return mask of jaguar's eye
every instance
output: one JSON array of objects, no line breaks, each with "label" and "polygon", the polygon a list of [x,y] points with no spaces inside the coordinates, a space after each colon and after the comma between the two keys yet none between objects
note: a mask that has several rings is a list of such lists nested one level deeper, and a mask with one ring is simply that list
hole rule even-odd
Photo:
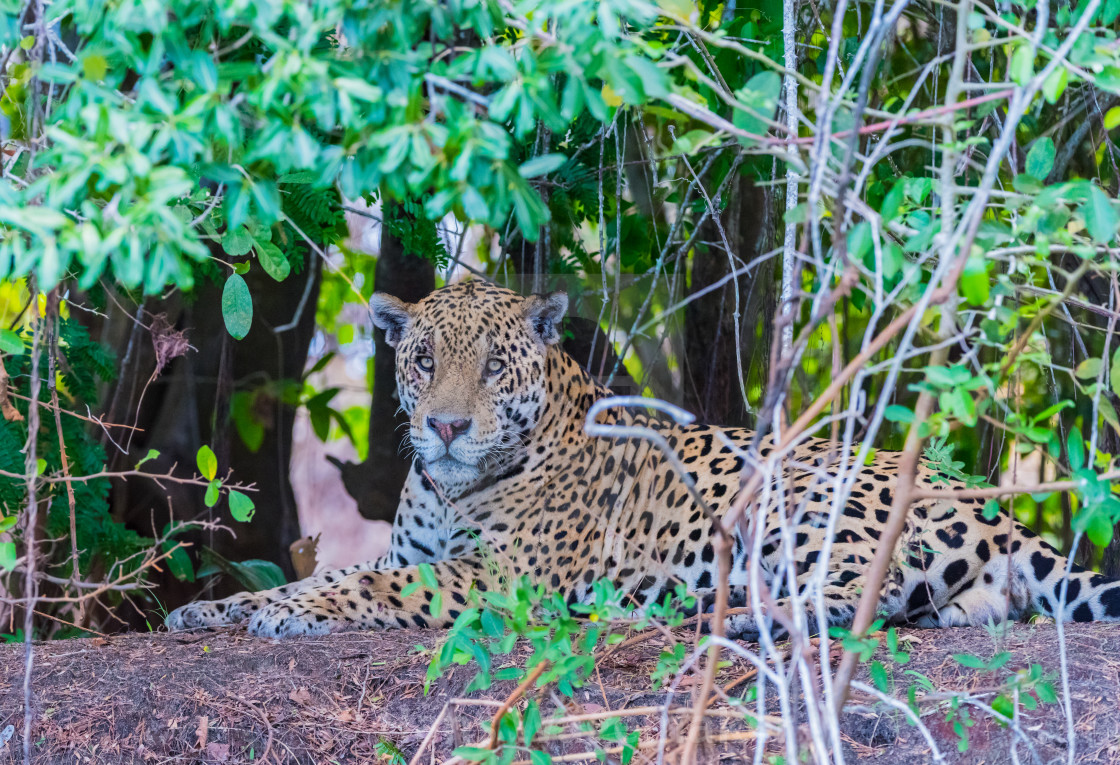
[{"label": "jaguar's eye", "polygon": [[488,376],[493,376],[499,374],[504,369],[505,365],[501,360],[494,358],[487,360],[486,371]]},{"label": "jaguar's eye", "polygon": [[425,355],[417,356],[417,365],[423,370],[429,372],[433,370],[435,365],[434,360],[432,357]]}]

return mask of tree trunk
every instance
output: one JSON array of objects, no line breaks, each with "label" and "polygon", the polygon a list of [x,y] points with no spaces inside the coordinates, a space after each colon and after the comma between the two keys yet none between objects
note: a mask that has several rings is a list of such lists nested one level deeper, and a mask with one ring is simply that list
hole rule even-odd
[{"label": "tree trunk", "polygon": [[[683,378],[685,407],[705,422],[730,426],[748,425],[748,411],[740,383],[736,337],[740,340],[744,381],[765,382],[772,338],[775,303],[772,288],[775,262],[771,259],[755,266],[748,272],[688,304],[686,311],[686,331],[685,368]],[[733,251],[730,258],[722,245],[723,238],[715,221],[708,220],[697,240],[708,244],[699,244],[692,261],[690,294],[696,294],[716,283],[770,249],[774,240],[772,201],[766,188],[757,186],[746,176],[732,181],[729,204],[721,214],[721,224]],[[736,334],[736,291],[738,295],[740,317]]]},{"label": "tree trunk", "polygon": [[[196,454],[201,445],[209,445],[218,457],[220,478],[233,468],[232,482],[255,484],[255,515],[249,524],[232,521],[224,498],[213,508],[205,508],[203,488],[133,479],[114,483],[111,501],[115,517],[142,533],[155,535],[172,519],[211,519],[230,527],[233,533],[218,531],[182,536],[195,546],[206,545],[230,560],[261,559],[276,563],[290,579],[293,575],[287,546],[300,536],[296,504],[288,476],[295,408],[281,400],[281,385],[301,379],[314,326],[320,268],[319,259],[311,256],[302,271],[277,284],[258,267],[245,274],[253,300],[254,316],[250,333],[239,342],[227,334],[221,312],[222,284],[202,283],[188,299],[178,294],[164,301],[148,301],[140,318],[149,326],[154,315],[165,314],[171,327],[184,332],[193,349],[175,360],[144,389],[156,363],[151,334],[134,323],[126,332],[106,326],[105,337],[127,335],[118,390],[110,391],[108,422],[134,423],[140,428],[130,440],[114,430],[114,439],[124,451],[109,444],[109,470],[129,468],[154,449],[160,454],[145,467],[156,472],[175,468],[178,475],[196,472]],[[230,397],[238,389],[250,390],[260,387],[257,416],[265,423],[263,443],[254,453],[244,444],[229,420]],[[178,582],[166,570],[153,575],[168,609],[197,597],[201,588],[198,583]],[[218,596],[244,589],[240,583],[209,578],[205,585]],[[142,627],[144,614],[120,614]],[[274,328],[292,323],[292,328],[278,332]],[[159,617],[149,617],[150,623],[159,624]]]},{"label": "tree trunk", "polygon": [[[393,521],[405,479],[411,463],[402,448],[402,441],[406,435],[408,419],[401,410],[396,388],[394,349],[386,344],[382,330],[375,328],[374,378],[370,411],[369,446],[366,460],[360,463],[332,461],[339,468],[346,491],[357,501],[359,511],[366,519]],[[430,260],[405,251],[401,242],[389,232],[389,227],[382,225],[380,253],[375,273],[376,289],[411,303],[418,301],[435,289],[435,268]],[[391,215],[403,215],[403,211],[386,202],[383,207],[383,219],[388,220]]]}]

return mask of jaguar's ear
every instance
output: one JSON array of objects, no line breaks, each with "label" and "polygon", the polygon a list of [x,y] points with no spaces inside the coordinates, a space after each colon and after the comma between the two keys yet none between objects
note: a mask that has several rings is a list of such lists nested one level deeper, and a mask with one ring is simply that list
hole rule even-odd
[{"label": "jaguar's ear", "polygon": [[387,344],[393,348],[397,347],[412,320],[410,312],[411,305],[397,298],[385,293],[377,292],[372,295],[370,304],[373,324],[384,331]]},{"label": "jaguar's ear", "polygon": [[534,295],[526,299],[525,315],[532,331],[544,344],[554,344],[560,340],[559,326],[568,308],[568,296],[562,292],[555,292],[545,295]]}]

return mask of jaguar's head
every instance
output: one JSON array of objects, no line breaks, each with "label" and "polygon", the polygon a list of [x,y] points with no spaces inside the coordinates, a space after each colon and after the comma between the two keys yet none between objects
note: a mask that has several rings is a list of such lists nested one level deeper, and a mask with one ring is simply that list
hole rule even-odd
[{"label": "jaguar's head", "polygon": [[559,325],[568,305],[567,296],[561,293],[523,298],[512,291],[482,282],[469,281],[440,289],[413,305],[379,292],[371,300],[374,325],[384,330],[387,343],[396,349],[396,373],[400,402],[410,418],[410,440],[427,473],[441,488],[454,493],[469,489],[528,441],[544,410],[547,386],[545,361],[549,346],[560,341]]}]

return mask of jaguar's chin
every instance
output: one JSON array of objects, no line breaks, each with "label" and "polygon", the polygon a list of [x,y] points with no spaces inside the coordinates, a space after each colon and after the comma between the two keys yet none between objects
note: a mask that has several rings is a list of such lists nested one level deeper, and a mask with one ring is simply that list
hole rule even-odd
[{"label": "jaguar's chin", "polygon": [[459,461],[448,454],[438,459],[424,462],[424,467],[427,474],[439,487],[450,489],[458,489],[467,487],[475,483],[480,479],[482,474],[478,466]]}]

